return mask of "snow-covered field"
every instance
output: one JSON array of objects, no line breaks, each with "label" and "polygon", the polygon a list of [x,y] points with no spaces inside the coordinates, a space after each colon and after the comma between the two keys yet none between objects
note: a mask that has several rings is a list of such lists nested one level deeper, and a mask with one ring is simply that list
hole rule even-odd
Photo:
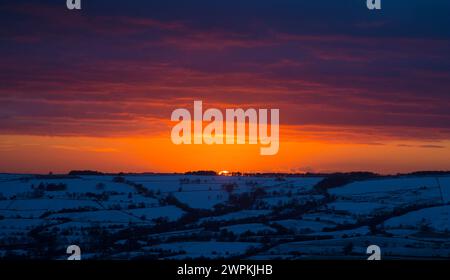
[{"label": "snow-covered field", "polygon": [[223,242],[210,241],[206,242],[179,242],[164,244],[162,244],[144,248],[144,249],[162,251],[168,252],[174,254],[167,259],[177,259],[207,257],[211,258],[220,257],[231,257],[243,254],[250,248],[256,248],[261,246],[257,243],[243,242]]},{"label": "snow-covered field", "polygon": [[65,249],[72,244],[80,245],[84,257],[94,259],[127,259],[140,258],[163,259],[214,258],[264,259],[367,258],[366,249],[368,245],[379,245],[384,258],[445,258],[450,258],[450,175],[400,176],[358,181],[325,190],[314,188],[324,177],[234,176],[153,175],[87,175],[67,176],[61,175],[43,176],[11,174],[0,174],[0,257],[45,258],[61,259],[66,257]]},{"label": "snow-covered field", "polygon": [[420,229],[420,227],[431,227],[433,231],[440,232],[450,232],[450,205],[445,205],[447,206],[433,207],[419,210],[411,212],[401,216],[392,218],[386,221],[384,224],[386,228],[409,228]]}]

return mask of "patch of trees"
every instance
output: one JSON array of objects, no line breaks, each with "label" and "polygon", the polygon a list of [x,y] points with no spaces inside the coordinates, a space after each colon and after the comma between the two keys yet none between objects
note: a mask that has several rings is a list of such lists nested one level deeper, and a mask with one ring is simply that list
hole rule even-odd
[{"label": "patch of trees", "polygon": [[230,194],[239,186],[235,183],[227,183],[222,185],[222,189],[226,191],[226,192]]},{"label": "patch of trees", "polygon": [[127,181],[127,183],[133,187],[136,191],[137,193],[147,197],[154,197],[154,193],[153,191],[148,189],[141,184],[137,184],[132,182]]},{"label": "patch of trees", "polygon": [[34,190],[45,191],[63,191],[67,190],[67,185],[63,183],[57,183],[59,184],[51,183],[46,183],[46,184],[41,182],[38,186],[31,185],[33,186],[30,187]]},{"label": "patch of trees", "polygon": [[96,189],[99,190],[104,190],[106,186],[104,183],[100,182],[101,183],[96,184]]},{"label": "patch of trees", "polygon": [[343,248],[343,254],[345,255],[349,255],[353,252],[354,244],[351,242],[347,243]]},{"label": "patch of trees", "polygon": [[73,170],[69,172],[68,175],[73,176],[85,176],[100,175],[104,175],[104,173],[98,171],[88,170]]},{"label": "patch of trees", "polygon": [[292,201],[281,206],[275,206],[273,209],[273,219],[292,219],[297,218],[304,214],[314,210],[328,202],[325,200],[310,200],[312,201],[307,201],[301,204],[299,204],[294,201]]},{"label": "patch of trees", "polygon": [[197,171],[189,171],[184,174],[186,175],[190,175],[207,176],[216,176],[218,175],[216,171],[206,170],[201,170]]},{"label": "patch of trees", "polygon": [[[450,171],[416,171],[418,172],[413,172],[405,174],[404,175],[422,176],[437,176],[446,175],[450,175]],[[400,175],[402,175],[401,173]]]},{"label": "patch of trees", "polygon": [[[247,192],[239,194],[230,194],[229,199],[229,203],[233,206],[240,210],[245,209],[251,208],[254,204],[258,198],[262,197],[266,194],[264,189],[262,188],[256,188],[251,192]],[[227,190],[227,192],[231,193],[231,189],[234,189],[234,186],[229,186],[227,185],[225,190]],[[231,188],[228,191],[227,188]]]},{"label": "patch of trees", "polygon": [[97,211],[98,209],[94,207],[88,206],[81,206],[83,207],[69,208],[64,208],[60,210],[56,211],[53,211],[49,210],[43,213],[40,217],[41,218],[45,218],[51,215],[56,214],[68,213],[83,212]]},{"label": "patch of trees", "polygon": [[241,175],[245,176],[266,177],[275,177],[273,178],[280,177],[304,177],[302,178],[311,177],[322,177],[327,176],[327,174],[321,173],[309,173],[311,172],[303,173],[284,173],[280,172],[276,173],[260,173],[256,172],[258,173],[245,173]]},{"label": "patch of trees", "polygon": [[58,237],[56,233],[52,231],[46,231],[46,225],[41,225],[34,228],[28,232],[28,236],[32,239],[31,243],[27,245],[28,248],[32,254],[33,258],[42,259],[54,259],[61,255],[62,252],[58,250],[60,246],[58,244]]},{"label": "patch of trees", "polygon": [[338,187],[343,186],[352,182],[370,179],[381,177],[378,174],[370,172],[352,172],[350,173],[336,173],[329,175],[315,185],[314,188],[317,192],[324,193],[329,189]]},{"label": "patch of trees", "polygon": [[196,184],[207,183],[207,180],[202,180],[198,178],[194,179],[187,178],[183,178],[179,180],[180,184]]},{"label": "patch of trees", "polygon": [[139,194],[146,197],[155,197],[155,193],[147,188],[142,184],[137,183],[127,180],[122,176],[117,176],[113,178],[113,182],[117,183],[121,183],[126,184],[134,188],[138,194]]},{"label": "patch of trees", "polygon": [[128,209],[141,209],[146,207],[145,203],[141,202],[137,203],[136,204],[134,203],[128,204]]},{"label": "patch of trees", "polygon": [[[42,180],[46,180],[67,179],[73,179],[74,177],[63,174],[62,175],[56,174],[54,174],[50,172],[48,175],[33,175],[34,179]],[[25,177],[27,178],[22,178],[19,180],[24,180],[25,182],[33,178],[29,177]]]},{"label": "patch of trees", "polygon": [[161,203],[175,206],[186,212],[193,213],[191,212],[201,211],[192,208],[187,204],[183,203],[176,198],[173,194],[169,194],[169,195],[162,199]]},{"label": "patch of trees", "polygon": [[[91,252],[101,253],[105,254],[111,251],[112,244],[114,244],[113,236],[110,231],[104,228],[99,226],[88,228],[87,233],[86,242],[85,244],[87,251],[93,251]],[[132,239],[132,236],[129,237]]]},{"label": "patch of trees", "polygon": [[209,220],[203,221],[200,225],[205,228],[205,230],[213,231],[217,231],[222,227],[230,226],[235,225],[241,224],[256,223],[260,223],[264,224],[268,223],[268,217],[264,215],[259,215],[261,216],[248,217],[244,218],[240,218],[229,220]]},{"label": "patch of trees", "polygon": [[125,183],[126,179],[122,176],[116,176],[113,178],[113,182],[118,183]]},{"label": "patch of trees", "polygon": [[88,192],[84,194],[87,198],[91,198],[100,201],[107,201],[109,198],[110,194],[114,194],[114,192],[108,192],[96,193]]},{"label": "patch of trees", "polygon": [[275,222],[270,225],[273,228],[275,228],[278,235],[290,235],[295,234],[295,231],[279,224]]}]

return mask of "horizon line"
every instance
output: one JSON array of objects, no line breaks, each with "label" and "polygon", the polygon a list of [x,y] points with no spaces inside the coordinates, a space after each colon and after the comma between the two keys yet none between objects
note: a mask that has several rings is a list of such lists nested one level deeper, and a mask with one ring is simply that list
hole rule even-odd
[{"label": "horizon line", "polygon": [[190,176],[188,175],[207,176],[253,176],[257,175],[288,176],[326,176],[336,174],[351,174],[364,173],[379,176],[390,176],[413,175],[450,175],[450,170],[419,170],[408,172],[386,173],[380,173],[366,170],[352,171],[317,172],[252,172],[230,171],[225,175],[219,173],[222,171],[208,170],[195,170],[183,172],[154,172],[150,171],[140,172],[106,172],[95,170],[70,170],[69,172],[63,173],[56,173],[50,172],[46,173],[24,172],[4,172],[0,171],[0,174],[7,175],[26,175],[49,176],[109,176],[114,175],[118,176],[125,175],[183,175]]}]

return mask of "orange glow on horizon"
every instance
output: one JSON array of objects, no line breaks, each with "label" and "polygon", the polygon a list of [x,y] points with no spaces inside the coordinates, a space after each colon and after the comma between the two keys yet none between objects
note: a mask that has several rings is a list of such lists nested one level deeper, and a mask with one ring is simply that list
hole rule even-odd
[{"label": "orange glow on horizon", "polygon": [[87,169],[108,172],[183,172],[195,170],[230,170],[244,172],[327,172],[363,170],[384,173],[410,172],[420,170],[450,170],[450,141],[440,142],[440,146],[427,145],[419,141],[387,141],[383,143],[361,143],[328,142],[315,140],[295,141],[295,139],[282,139],[279,152],[276,156],[260,156],[258,145],[173,145],[168,137],[157,136],[149,137],[98,138],[92,137],[57,137],[37,136],[3,135],[0,139],[0,172],[27,173],[65,173],[71,170]]}]

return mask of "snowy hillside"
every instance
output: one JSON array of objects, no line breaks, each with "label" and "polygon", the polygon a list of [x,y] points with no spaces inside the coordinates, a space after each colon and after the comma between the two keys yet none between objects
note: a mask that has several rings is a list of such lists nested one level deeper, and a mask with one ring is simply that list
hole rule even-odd
[{"label": "snowy hillside", "polygon": [[317,187],[324,177],[289,177],[161,175],[82,175],[78,176],[58,175],[43,176],[0,174],[0,258],[28,258],[67,259],[66,248],[72,244],[80,246],[83,258],[102,259],[131,259],[138,258],[161,259],[220,258],[251,259],[316,259],[367,258],[366,250],[369,245],[378,245],[381,249],[383,258],[401,259],[408,258],[450,258],[450,175],[403,176],[374,178],[367,180],[359,180],[326,189]]}]

